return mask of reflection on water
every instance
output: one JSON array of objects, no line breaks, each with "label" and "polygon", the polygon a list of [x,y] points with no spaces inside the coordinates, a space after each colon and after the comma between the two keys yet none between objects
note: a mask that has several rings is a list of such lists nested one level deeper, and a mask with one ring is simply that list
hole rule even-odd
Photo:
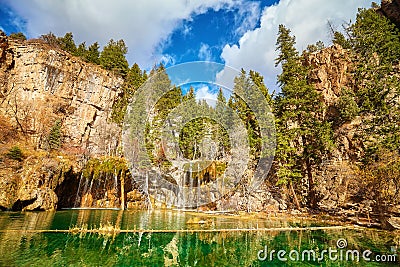
[{"label": "reflection on water", "polygon": [[[279,261],[275,255],[271,263],[268,257],[264,262],[259,260],[257,254],[267,246],[269,251],[274,250],[314,250],[318,258],[324,249],[331,248],[337,249],[337,240],[344,238],[348,244],[345,249],[363,251],[369,249],[375,254],[387,255],[399,253],[400,234],[369,230],[335,230],[271,231],[265,232],[249,231],[231,232],[227,231],[217,232],[198,232],[197,229],[215,229],[301,227],[319,224],[298,219],[289,221],[273,218],[256,219],[252,218],[240,220],[231,216],[202,217],[207,223],[203,225],[186,223],[194,220],[201,215],[181,212],[164,211],[142,212],[135,212],[103,210],[69,210],[54,212],[9,213],[0,213],[0,266],[312,266],[399,266],[399,261],[384,264],[375,262],[355,261],[331,261],[326,255],[321,262],[308,261],[286,262]],[[24,230],[67,230],[73,227],[97,228],[107,223],[113,225],[122,230],[137,229],[190,229],[194,232],[147,233],[129,232],[111,236],[94,234],[76,235],[69,233],[41,232],[28,232]]]}]

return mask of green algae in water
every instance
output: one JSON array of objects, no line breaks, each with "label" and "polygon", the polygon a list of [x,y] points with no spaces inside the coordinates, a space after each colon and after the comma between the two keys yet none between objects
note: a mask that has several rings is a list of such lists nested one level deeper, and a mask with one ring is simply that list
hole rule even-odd
[{"label": "green algae in water", "polygon": [[[179,212],[130,212],[95,210],[72,210],[56,212],[10,213],[0,213],[0,266],[7,266],[399,266],[399,261],[383,263],[360,261],[331,261],[326,254],[321,261],[280,261],[275,253],[273,259],[260,260],[258,253],[267,246],[269,252],[273,250],[297,251],[314,250],[318,259],[323,250],[328,248],[337,249],[337,241],[344,238],[348,244],[342,251],[353,250],[363,251],[372,250],[371,259],[376,255],[391,255],[399,253],[399,233],[361,229],[282,231],[197,232],[197,230],[212,229],[236,229],[240,221],[235,218],[222,218],[214,217],[212,225],[200,226],[193,228],[185,223],[196,215]],[[167,230],[188,229],[194,232],[147,233],[139,232],[122,233],[112,236],[90,233],[82,234],[37,232],[33,231],[26,232],[22,230],[67,230],[72,226],[86,225],[91,229],[107,223],[118,226],[120,230],[135,229],[163,229]],[[306,222],[286,222],[265,219],[256,222],[263,227],[305,227],[311,225]],[[240,222],[242,228],[254,228],[254,220]]]}]

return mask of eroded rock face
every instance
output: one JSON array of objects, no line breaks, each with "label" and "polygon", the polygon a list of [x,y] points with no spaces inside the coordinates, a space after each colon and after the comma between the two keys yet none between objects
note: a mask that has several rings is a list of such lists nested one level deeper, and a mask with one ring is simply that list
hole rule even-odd
[{"label": "eroded rock face", "polygon": [[0,96],[0,112],[8,118],[24,132],[29,134],[38,147],[43,147],[49,130],[58,119],[62,122],[61,130],[63,137],[63,146],[67,148],[80,148],[92,155],[113,154],[119,144],[120,128],[110,120],[113,104],[120,90],[123,80],[98,66],[84,62],[63,51],[50,47],[38,41],[26,41],[8,40],[4,35],[0,35],[0,87],[2,88]]},{"label": "eroded rock face", "polygon": [[[49,148],[50,143],[49,138],[52,128],[60,122],[61,142],[61,150],[70,157],[69,168],[75,167],[78,159],[84,157],[95,157],[107,155],[116,155],[120,143],[121,127],[111,121],[112,106],[119,94],[123,79],[97,66],[83,61],[65,52],[37,40],[23,41],[8,39],[6,35],[0,31],[0,115],[23,135],[25,139],[34,144],[35,148],[49,154],[41,156],[37,153],[27,154],[23,162],[18,162],[10,160],[0,161],[0,208],[4,209],[25,210],[52,210],[57,208],[58,198],[55,191],[63,179],[62,175],[64,166],[62,156],[50,155]],[[0,154],[4,155],[8,148],[5,142],[0,148]],[[79,173],[79,168],[75,168],[74,173]]]},{"label": "eroded rock face", "polygon": [[311,53],[305,55],[305,65],[311,67],[310,81],[321,94],[322,100],[326,106],[332,106],[340,95],[342,88],[347,86],[351,80],[350,75],[350,71],[352,64],[348,51],[339,45],[336,44],[317,52]]}]

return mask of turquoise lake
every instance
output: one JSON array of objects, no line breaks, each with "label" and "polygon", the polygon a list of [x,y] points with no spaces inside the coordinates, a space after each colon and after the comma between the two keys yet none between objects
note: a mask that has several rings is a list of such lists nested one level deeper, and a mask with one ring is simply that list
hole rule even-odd
[{"label": "turquoise lake", "polygon": [[[274,218],[270,217],[241,219],[237,216],[202,215],[191,212],[167,211],[129,211],[107,210],[64,210],[55,212],[0,212],[0,266],[400,266],[398,255],[400,251],[400,233],[358,228],[345,229],[329,228],[318,229],[328,224],[313,220]],[[76,229],[93,231],[80,232]]]}]

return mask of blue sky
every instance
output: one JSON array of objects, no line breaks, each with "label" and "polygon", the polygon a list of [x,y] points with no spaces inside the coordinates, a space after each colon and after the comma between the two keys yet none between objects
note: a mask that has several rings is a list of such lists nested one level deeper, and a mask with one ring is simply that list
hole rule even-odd
[{"label": "blue sky", "polygon": [[[67,32],[72,31],[77,43],[84,41],[88,44],[98,41],[102,46],[110,39],[125,39],[129,49],[127,57],[131,65],[136,62],[144,69],[149,69],[157,63],[162,62],[168,67],[181,63],[193,61],[214,61],[238,69],[255,70],[264,75],[267,86],[272,90],[276,89],[276,79],[279,69],[274,66],[276,33],[279,24],[284,24],[289,27],[297,38],[297,46],[299,50],[305,49],[308,44],[321,40],[329,45],[330,39],[328,27],[328,20],[339,30],[343,23],[354,20],[358,7],[370,7],[372,0],[338,0],[334,1],[318,0],[158,0],[67,0],[0,0],[0,28],[7,33],[22,31],[31,39],[51,31],[57,35],[63,35]],[[228,78],[223,65],[214,73],[214,82],[221,83]],[[208,91],[202,86],[198,86],[200,95],[215,96],[216,92],[210,87]]]}]

